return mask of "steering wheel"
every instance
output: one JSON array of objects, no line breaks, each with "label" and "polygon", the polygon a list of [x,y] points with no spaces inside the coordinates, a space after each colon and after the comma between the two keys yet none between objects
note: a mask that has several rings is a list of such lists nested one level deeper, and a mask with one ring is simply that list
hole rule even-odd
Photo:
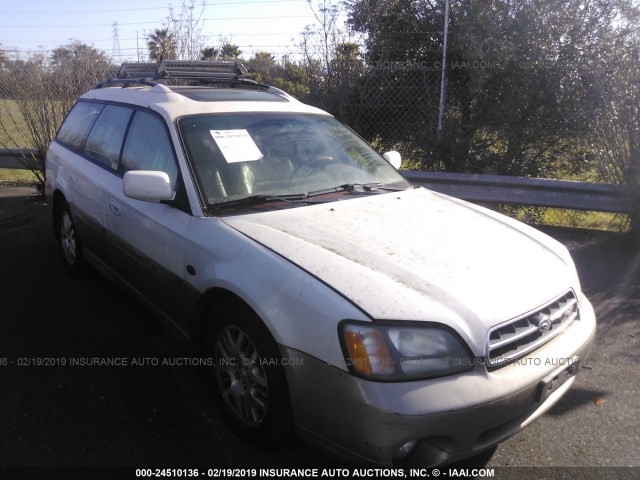
[{"label": "steering wheel", "polygon": [[[314,159],[295,168],[291,174],[292,179],[296,177],[302,177],[306,178],[310,175],[316,170],[321,170],[329,165],[337,163],[334,157],[327,155],[323,155],[314,158]],[[303,174],[299,173],[303,170]]]}]

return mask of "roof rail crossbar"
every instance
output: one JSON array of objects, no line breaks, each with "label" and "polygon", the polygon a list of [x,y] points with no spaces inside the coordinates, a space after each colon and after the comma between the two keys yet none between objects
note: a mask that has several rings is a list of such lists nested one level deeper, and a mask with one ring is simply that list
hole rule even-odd
[{"label": "roof rail crossbar", "polygon": [[157,63],[133,62],[125,62],[120,67],[116,76],[121,79],[142,78],[149,78],[149,79],[157,77]]},{"label": "roof rail crossbar", "polygon": [[240,62],[206,61],[184,61],[162,60],[158,66],[158,73],[174,78],[230,78],[237,79],[247,73],[247,69]]},{"label": "roof rail crossbar", "polygon": [[171,60],[161,60],[156,63],[131,63],[127,62],[122,64],[117,75],[120,78],[129,78],[170,79],[238,79],[247,73],[246,68],[240,62],[214,61],[193,61]]}]

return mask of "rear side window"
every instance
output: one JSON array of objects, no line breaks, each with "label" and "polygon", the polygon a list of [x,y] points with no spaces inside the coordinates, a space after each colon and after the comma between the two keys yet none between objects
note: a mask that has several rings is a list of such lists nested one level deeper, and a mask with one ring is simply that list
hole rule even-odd
[{"label": "rear side window", "polygon": [[89,135],[84,147],[84,154],[98,163],[110,169],[116,170],[117,168],[124,137],[132,112],[129,108],[111,105],[107,105],[100,115]]},{"label": "rear side window", "polygon": [[75,150],[82,152],[86,138],[103,108],[105,105],[88,102],[78,102],[68,114],[58,132],[57,140]]},{"label": "rear side window", "polygon": [[131,124],[124,147],[121,164],[122,171],[137,170],[165,171],[171,180],[171,185],[175,186],[177,175],[177,165],[171,142],[163,121],[155,115],[141,111],[137,111]]}]

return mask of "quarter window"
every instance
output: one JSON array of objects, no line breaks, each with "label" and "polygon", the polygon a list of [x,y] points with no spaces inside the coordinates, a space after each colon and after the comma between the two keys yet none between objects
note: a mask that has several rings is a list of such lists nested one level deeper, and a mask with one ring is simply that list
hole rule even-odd
[{"label": "quarter window", "polygon": [[121,164],[121,170],[125,172],[131,170],[144,170],[163,171],[168,174],[172,184],[175,188],[177,173],[177,167],[172,145],[163,121],[155,115],[141,111],[137,111],[133,119],[124,147]]},{"label": "quarter window", "polygon": [[78,102],[69,113],[61,126],[57,136],[57,140],[71,148],[77,151],[82,151],[88,134],[105,105],[88,102]]}]

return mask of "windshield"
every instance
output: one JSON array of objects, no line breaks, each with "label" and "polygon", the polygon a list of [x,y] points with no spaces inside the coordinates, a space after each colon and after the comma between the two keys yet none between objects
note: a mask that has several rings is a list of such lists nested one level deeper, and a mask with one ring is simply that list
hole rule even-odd
[{"label": "windshield", "polygon": [[378,185],[385,188],[404,189],[411,186],[393,167],[353,132],[330,116],[290,113],[244,113],[196,115],[181,118],[177,123],[202,194],[210,206],[255,195],[283,196],[288,195],[300,195],[350,184]]}]

